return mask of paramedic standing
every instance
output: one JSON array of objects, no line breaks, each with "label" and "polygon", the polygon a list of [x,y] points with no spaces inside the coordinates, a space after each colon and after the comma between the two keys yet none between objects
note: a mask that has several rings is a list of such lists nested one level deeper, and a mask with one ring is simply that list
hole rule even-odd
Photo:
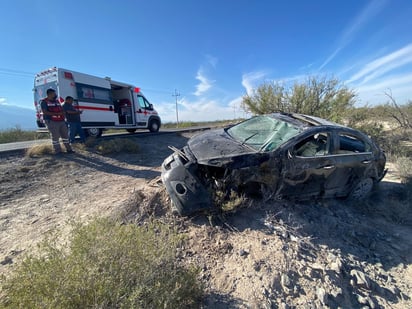
[{"label": "paramedic standing", "polygon": [[51,135],[53,148],[56,155],[61,154],[62,152],[59,140],[60,137],[64,145],[68,154],[74,152],[71,147],[69,142],[67,126],[66,127],[64,112],[62,107],[60,103],[57,99],[56,91],[50,87],[47,91],[47,97],[41,100],[41,107],[43,114],[43,118],[48,129]]},{"label": "paramedic standing", "polygon": [[66,119],[68,125],[69,133],[69,139],[70,143],[74,143],[75,141],[75,136],[78,134],[80,138],[80,142],[83,143],[85,142],[85,135],[81,125],[81,121],[80,116],[82,112],[74,107],[73,104],[73,97],[69,96],[67,96],[63,105],[63,109],[65,113]]}]

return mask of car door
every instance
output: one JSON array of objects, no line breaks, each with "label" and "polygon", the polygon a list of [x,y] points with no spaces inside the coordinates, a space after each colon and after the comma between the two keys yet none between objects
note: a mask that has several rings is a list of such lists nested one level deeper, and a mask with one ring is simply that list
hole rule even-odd
[{"label": "car door", "polygon": [[334,158],[334,176],[326,184],[325,188],[328,197],[341,196],[346,196],[356,184],[360,180],[366,177],[370,174],[369,171],[373,166],[373,154],[371,145],[358,134],[351,131],[339,130],[334,133],[334,144],[331,151]]},{"label": "car door", "polygon": [[136,125],[142,127],[146,127],[149,116],[149,111],[150,105],[147,101],[142,95],[135,93],[134,94],[135,105]]},{"label": "car door", "polygon": [[277,195],[285,197],[295,197],[299,199],[306,199],[325,195],[325,187],[327,187],[327,183],[335,177],[335,168],[336,170],[335,157],[330,153],[331,141],[332,137],[331,133],[325,131],[308,135],[297,141],[290,146],[283,157],[282,170],[282,181],[277,191]]}]

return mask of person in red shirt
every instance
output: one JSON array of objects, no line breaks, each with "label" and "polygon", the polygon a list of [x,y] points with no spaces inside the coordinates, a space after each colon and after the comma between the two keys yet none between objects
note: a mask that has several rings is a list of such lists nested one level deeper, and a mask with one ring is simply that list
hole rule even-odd
[{"label": "person in red shirt", "polygon": [[51,88],[47,90],[47,98],[42,99],[40,103],[43,114],[43,118],[48,129],[51,135],[53,148],[55,154],[62,154],[59,138],[61,138],[64,145],[66,149],[67,153],[74,153],[69,142],[68,131],[67,126],[65,122],[65,117],[63,109],[60,103],[57,99],[56,91]]}]

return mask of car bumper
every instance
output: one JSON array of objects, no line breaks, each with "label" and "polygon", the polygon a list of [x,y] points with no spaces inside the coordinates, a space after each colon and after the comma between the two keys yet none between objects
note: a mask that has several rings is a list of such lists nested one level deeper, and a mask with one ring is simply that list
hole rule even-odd
[{"label": "car bumper", "polygon": [[200,212],[209,211],[214,207],[211,195],[196,175],[197,170],[198,168],[196,163],[184,159],[179,154],[175,152],[164,160],[162,167],[162,171],[161,178],[172,201],[177,211],[181,215],[189,215]]}]

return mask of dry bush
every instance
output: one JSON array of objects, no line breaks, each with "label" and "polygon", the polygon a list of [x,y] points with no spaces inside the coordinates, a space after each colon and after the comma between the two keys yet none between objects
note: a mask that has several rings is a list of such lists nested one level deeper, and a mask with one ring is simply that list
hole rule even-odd
[{"label": "dry bush", "polygon": [[43,143],[45,144],[41,144],[35,145],[26,150],[26,156],[33,157],[37,157],[45,155],[53,154],[53,148],[51,144],[49,143]]},{"label": "dry bush", "polygon": [[139,151],[139,146],[136,142],[131,139],[121,138],[114,138],[116,139],[105,140],[98,143],[95,147],[96,151],[101,154],[105,155],[106,154],[111,154],[123,152],[130,153],[138,153]]}]

